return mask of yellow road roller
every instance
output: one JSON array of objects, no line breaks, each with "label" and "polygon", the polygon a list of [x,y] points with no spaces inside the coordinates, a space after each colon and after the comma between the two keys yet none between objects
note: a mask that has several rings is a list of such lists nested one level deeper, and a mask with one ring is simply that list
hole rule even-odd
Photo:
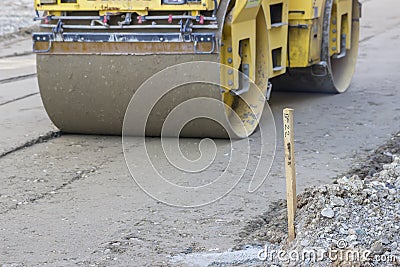
[{"label": "yellow road roller", "polygon": [[[221,67],[216,71],[222,87],[212,89],[202,85],[192,84],[176,90],[159,105],[158,118],[151,120],[145,135],[159,136],[161,126],[171,108],[179,102],[198,97],[211,97],[219,100],[229,107],[247,128],[246,135],[251,134],[257,126],[259,117],[249,119],[249,109],[259,113],[272,90],[304,91],[328,93],[342,93],[348,88],[354,72],[358,50],[361,4],[356,0],[34,0],[36,20],[40,21],[40,30],[33,33],[33,49],[37,56],[37,73],[40,91],[45,108],[52,121],[61,131],[69,133],[121,135],[125,114],[131,98],[143,83],[157,73],[174,65],[198,61],[219,63]],[[221,132],[208,121],[190,124],[183,135],[194,137],[224,137]],[[182,73],[170,74],[170,79],[186,74],[183,68]],[[138,109],[154,103],[136,103]],[[196,71],[207,73],[211,69],[199,67]],[[253,88],[248,81],[252,81],[259,90]],[[219,109],[214,112],[229,112],[225,109]],[[260,100],[259,91],[265,96]]]}]

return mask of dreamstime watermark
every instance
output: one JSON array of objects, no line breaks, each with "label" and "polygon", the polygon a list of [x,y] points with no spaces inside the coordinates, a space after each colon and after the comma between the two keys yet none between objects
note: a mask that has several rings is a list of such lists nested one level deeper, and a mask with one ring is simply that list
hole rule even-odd
[{"label": "dreamstime watermark", "polygon": [[[230,192],[247,173],[248,192],[254,192],[260,187],[267,177],[273,162],[276,148],[276,130],[274,118],[265,98],[267,83],[261,89],[244,74],[228,66],[212,62],[194,61],[171,66],[153,75],[136,90],[129,104],[124,118],[122,139],[125,160],[132,177],[142,190],[156,200],[172,206],[185,207],[198,207],[214,202]],[[238,77],[239,84],[245,89],[239,94],[225,93],[226,88],[221,80],[221,72]],[[248,138],[258,126],[256,138]],[[148,138],[144,136],[161,136],[161,138]],[[180,136],[193,138],[179,138]]]},{"label": "dreamstime watermark", "polygon": [[336,244],[336,247],[330,248],[312,247],[304,248],[301,250],[292,250],[274,249],[266,245],[258,251],[257,258],[261,261],[276,262],[289,264],[290,263],[296,263],[303,262],[314,263],[328,260],[332,262],[362,263],[374,261],[374,262],[389,263],[394,263],[399,260],[395,255],[387,255],[383,254],[379,255],[375,254],[369,249],[360,249],[348,247],[347,241],[343,239],[339,239]]}]

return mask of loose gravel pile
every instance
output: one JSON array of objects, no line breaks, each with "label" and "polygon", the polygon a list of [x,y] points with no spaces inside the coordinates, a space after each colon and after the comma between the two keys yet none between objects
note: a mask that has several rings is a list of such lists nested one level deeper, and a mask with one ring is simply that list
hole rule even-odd
[{"label": "loose gravel pile", "polygon": [[252,219],[246,228],[241,232],[236,249],[242,249],[246,246],[261,246],[259,257],[269,265],[273,263],[279,266],[288,264],[293,265],[330,266],[400,266],[400,137],[399,133],[384,145],[380,147],[362,164],[358,164],[346,175],[336,180],[333,184],[307,188],[304,193],[298,195],[298,209],[296,219],[296,239],[291,244],[287,244],[287,225],[286,204],[283,200],[273,204],[267,212],[257,218]]},{"label": "loose gravel pile", "polygon": [[[327,266],[333,262],[337,264],[372,263],[376,265],[385,266],[389,264],[400,264],[400,157],[395,157],[392,163],[383,165],[383,170],[363,180],[355,174],[351,178],[345,177],[338,179],[336,184],[310,188],[303,194],[303,200],[306,204],[299,210],[296,220],[297,238],[293,243],[284,248],[289,251],[297,251],[314,250],[327,251],[325,256],[320,255],[319,266],[324,262]],[[300,257],[297,262],[303,262]]]}]

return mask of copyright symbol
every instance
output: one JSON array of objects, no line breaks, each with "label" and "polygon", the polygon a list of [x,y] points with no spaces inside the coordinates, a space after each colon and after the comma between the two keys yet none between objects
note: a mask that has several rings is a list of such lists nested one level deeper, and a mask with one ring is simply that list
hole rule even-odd
[{"label": "copyright symbol", "polygon": [[[191,61],[170,66],[154,74],[137,88],[129,103],[124,117],[122,139],[124,157],[131,176],[139,187],[152,198],[167,205],[179,207],[198,207],[215,202],[230,193],[244,176],[245,172],[251,165],[249,176],[248,192],[252,193],[261,186],[268,175],[274,159],[276,144],[276,130],[273,114],[266,101],[264,87],[260,88],[253,82],[249,80],[249,91],[239,96],[226,93],[219,74],[235,70],[225,65],[214,62],[200,61]],[[252,139],[247,138],[258,126],[256,143],[249,144]],[[160,136],[160,139],[150,139],[145,136]],[[199,139],[179,138],[184,136],[189,137],[202,137]],[[237,75],[246,75],[236,70]],[[222,137],[226,140],[216,139]],[[247,76],[240,79],[248,79]],[[253,147],[257,149],[253,152]]]},{"label": "copyright symbol", "polygon": [[343,239],[339,239],[337,242],[336,246],[340,249],[345,249],[347,246],[348,245],[346,240]]}]

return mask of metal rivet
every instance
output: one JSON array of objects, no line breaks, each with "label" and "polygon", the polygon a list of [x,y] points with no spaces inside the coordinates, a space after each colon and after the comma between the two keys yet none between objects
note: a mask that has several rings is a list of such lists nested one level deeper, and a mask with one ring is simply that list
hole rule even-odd
[{"label": "metal rivet", "polygon": [[332,50],[335,51],[336,51],[336,47],[332,47]]},{"label": "metal rivet", "polygon": [[332,32],[335,33],[338,31],[335,29],[333,29]]},{"label": "metal rivet", "polygon": [[229,80],[228,83],[229,86],[232,86],[233,85],[233,81]]},{"label": "metal rivet", "polygon": [[232,48],[230,47],[228,47],[227,51],[230,52],[232,52]]},{"label": "metal rivet", "polygon": [[335,18],[332,22],[333,25],[336,25],[337,21],[336,23],[336,19]]},{"label": "metal rivet", "polygon": [[231,69],[229,69],[228,72],[229,75],[233,74],[233,70]]},{"label": "metal rivet", "polygon": [[233,61],[232,58],[228,58],[228,62],[230,65]]},{"label": "metal rivet", "polygon": [[332,42],[336,42],[337,39],[336,38],[332,38]]}]

